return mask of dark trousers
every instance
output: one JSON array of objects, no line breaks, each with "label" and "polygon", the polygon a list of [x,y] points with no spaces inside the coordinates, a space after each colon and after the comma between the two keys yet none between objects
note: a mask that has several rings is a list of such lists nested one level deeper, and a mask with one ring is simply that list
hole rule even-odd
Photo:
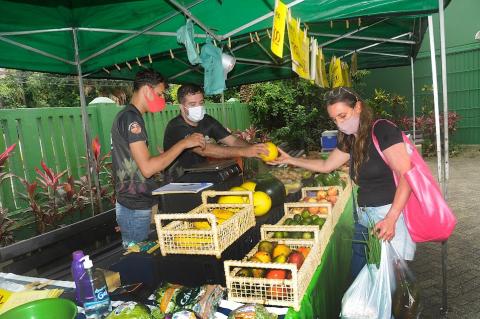
[{"label": "dark trousers", "polygon": [[357,241],[365,241],[367,237],[368,233],[368,229],[359,223],[355,222],[354,232],[352,246],[352,251],[351,270],[352,280],[356,280],[355,279],[361,270],[366,264],[366,256],[365,251],[366,247],[365,243],[361,243]]}]

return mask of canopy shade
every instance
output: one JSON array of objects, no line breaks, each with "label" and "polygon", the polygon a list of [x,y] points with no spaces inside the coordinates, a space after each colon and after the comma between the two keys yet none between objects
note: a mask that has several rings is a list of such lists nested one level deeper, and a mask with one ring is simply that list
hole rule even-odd
[{"label": "canopy shade", "polygon": [[[79,58],[84,76],[118,79],[131,79],[139,68],[148,67],[152,64],[173,82],[203,82],[202,67],[192,67],[188,62],[184,48],[176,40],[176,31],[190,17],[195,23],[196,41],[202,45],[208,33],[228,54],[227,43],[231,43],[230,53],[237,58],[237,63],[227,82],[228,86],[294,76],[290,69],[289,50],[284,50],[284,60],[274,58],[270,51],[270,40],[266,31],[272,27],[274,0],[140,0],[136,1],[90,0],[61,1],[57,0],[36,1],[32,0],[7,1],[2,0],[0,22],[0,67],[66,74],[77,74],[75,59],[74,32],[78,37]],[[316,37],[328,59],[333,54],[341,56],[359,48],[359,68],[382,67],[409,64],[409,56],[415,56],[425,29],[424,15],[438,10],[438,0],[303,0],[283,1],[291,7],[292,15],[307,25],[310,35]],[[349,37],[336,38],[348,33]],[[374,44],[378,44],[370,48],[364,48]]]}]

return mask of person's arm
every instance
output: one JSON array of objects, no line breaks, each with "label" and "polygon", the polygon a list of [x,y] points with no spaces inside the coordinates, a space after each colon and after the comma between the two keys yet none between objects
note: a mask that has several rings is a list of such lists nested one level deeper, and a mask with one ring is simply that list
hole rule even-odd
[{"label": "person's arm", "polygon": [[225,146],[211,143],[207,143],[204,149],[198,147],[193,149],[194,152],[204,157],[221,158],[246,157],[259,157],[261,153],[267,155],[268,151],[264,144],[250,144],[232,135],[229,135],[219,141],[227,146]]},{"label": "person's arm", "polygon": [[411,188],[403,175],[411,169],[411,164],[409,156],[407,153],[404,143],[397,143],[384,150],[383,153],[390,167],[397,177],[399,182],[397,187],[392,205],[385,218],[375,225],[375,230],[377,233],[378,238],[389,241],[392,240],[395,235],[395,225],[406,204],[411,193]]},{"label": "person's arm", "polygon": [[349,154],[341,151],[337,148],[332,151],[329,156],[326,160],[318,159],[309,159],[297,157],[292,157],[282,150],[278,148],[280,155],[276,160],[269,163],[270,164],[286,164],[300,167],[316,172],[324,173],[328,173],[340,167],[344,164],[349,160],[350,156]]},{"label": "person's arm", "polygon": [[157,156],[151,156],[147,147],[145,141],[138,141],[129,144],[133,159],[134,159],[140,171],[145,178],[149,178],[158,172],[164,170],[169,165],[186,149],[194,147],[205,148],[205,140],[203,134],[195,133],[174,144],[171,148]]}]

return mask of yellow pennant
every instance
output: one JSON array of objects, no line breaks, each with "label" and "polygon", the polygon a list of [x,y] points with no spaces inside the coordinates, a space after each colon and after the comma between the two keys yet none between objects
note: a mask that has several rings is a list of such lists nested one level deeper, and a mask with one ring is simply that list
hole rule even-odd
[{"label": "yellow pennant", "polygon": [[273,24],[272,32],[271,45],[271,49],[274,54],[281,58],[283,57],[284,36],[285,32],[285,25],[287,13],[288,9],[286,5],[279,0],[278,0],[275,8]]},{"label": "yellow pennant", "polygon": [[348,87],[352,87],[352,83],[350,73],[348,64],[346,62],[342,62],[341,65],[343,81],[344,81],[343,86]]},{"label": "yellow pennant", "polygon": [[292,63],[292,70],[296,73],[301,77],[305,79],[309,79],[309,40],[304,33],[300,28],[298,21],[288,16],[287,27],[288,34],[291,53]]},{"label": "yellow pennant", "polygon": [[339,58],[335,58],[333,66],[331,69],[332,74],[331,76],[332,80],[332,84],[331,87],[334,88],[342,86],[347,86],[346,79],[344,79],[344,76],[342,68],[342,63],[340,59]]},{"label": "yellow pennant", "polygon": [[329,82],[327,76],[325,62],[325,60],[322,49],[318,49],[317,55],[316,58],[316,76],[315,80],[316,84],[323,88],[329,88]]}]

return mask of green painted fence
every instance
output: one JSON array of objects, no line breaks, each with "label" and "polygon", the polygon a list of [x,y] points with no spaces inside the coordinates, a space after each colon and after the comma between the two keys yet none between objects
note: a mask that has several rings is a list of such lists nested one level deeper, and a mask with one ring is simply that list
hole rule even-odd
[{"label": "green painted fence", "polygon": [[[69,108],[48,108],[0,110],[0,151],[17,142],[17,147],[7,163],[5,170],[31,182],[35,180],[36,176],[35,168],[40,166],[41,159],[58,173],[65,170],[76,178],[85,174],[85,145],[83,140],[81,112],[80,108],[73,107]],[[92,138],[98,135],[102,148],[102,155],[110,151],[110,130],[115,115],[122,109],[112,104],[101,104],[93,106],[88,106],[88,112]],[[247,105],[239,103],[226,103],[224,104],[206,104],[207,113],[214,117],[231,130],[244,129],[251,125]],[[149,140],[149,147],[152,154],[158,154],[158,147],[162,149],[164,130],[168,121],[179,114],[179,108],[175,105],[169,105],[163,112],[152,114],[148,113],[145,118]],[[13,178],[10,182],[6,181],[0,186],[0,206],[8,208],[10,216],[27,207],[27,202],[20,199],[19,193],[25,193],[25,189],[19,179]]]}]

